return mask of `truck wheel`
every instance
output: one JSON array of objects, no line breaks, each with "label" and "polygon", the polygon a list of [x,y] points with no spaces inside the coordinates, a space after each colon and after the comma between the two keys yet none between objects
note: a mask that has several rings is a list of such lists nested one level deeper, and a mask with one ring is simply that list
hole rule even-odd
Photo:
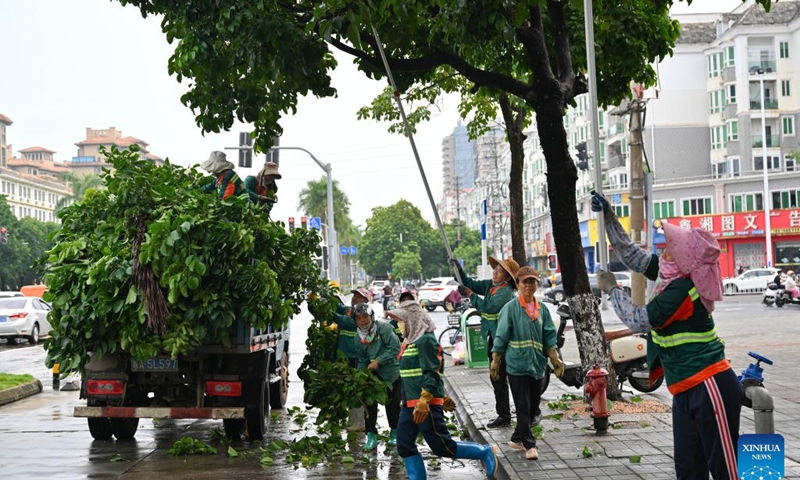
[{"label": "truck wheel", "polygon": [[128,440],[133,439],[138,429],[139,422],[139,418],[112,418],[110,421],[112,434],[119,440]]},{"label": "truck wheel", "polygon": [[[288,355],[286,351],[288,344],[284,349],[279,365],[277,365],[278,374],[281,379],[277,382],[269,384],[269,404],[272,409],[281,409],[285,406],[288,394],[289,382],[289,364]],[[269,371],[274,372],[275,368]]]},{"label": "truck wheel", "polygon": [[250,355],[253,362],[248,370],[244,385],[243,399],[245,404],[245,417],[248,435],[251,440],[262,440],[267,431],[266,418],[269,407],[269,400],[268,367],[272,363],[271,352],[264,351]]},{"label": "truck wheel", "polygon": [[[97,417],[89,417],[87,420],[90,433],[93,438],[97,440],[110,440],[113,434],[111,426],[111,422],[109,418]],[[92,407],[100,407],[105,406],[105,402],[89,398],[87,401],[87,406]]]},{"label": "truck wheel", "polygon": [[223,426],[226,437],[233,440],[238,440],[244,434],[245,428],[245,419],[223,419]]},{"label": "truck wheel", "polygon": [[247,426],[247,430],[250,440],[262,440],[266,434],[267,430],[266,421],[266,415],[268,411],[269,399],[269,388],[267,388],[266,382],[262,382],[260,387],[257,399],[258,404],[250,407],[245,407],[245,418]]}]

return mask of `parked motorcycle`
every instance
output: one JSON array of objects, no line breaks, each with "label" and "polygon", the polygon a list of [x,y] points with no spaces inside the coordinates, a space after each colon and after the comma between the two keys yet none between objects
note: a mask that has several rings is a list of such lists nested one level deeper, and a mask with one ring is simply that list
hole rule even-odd
[{"label": "parked motorcycle", "polygon": [[[631,387],[643,393],[649,393],[659,388],[663,382],[663,375],[657,378],[651,386],[649,378],[649,369],[647,363],[647,343],[645,335],[640,334],[621,336],[617,333],[611,331],[606,333],[606,343],[620,386],[627,380]],[[557,349],[562,360],[561,350],[565,341],[566,323],[572,319],[569,304],[561,304],[558,308],[554,323],[558,322],[556,326],[557,332]],[[579,388],[583,385],[584,379],[581,375],[582,368],[580,364],[564,361],[566,371],[560,380],[568,386]],[[542,393],[549,385],[549,380],[552,367],[548,361],[548,368],[542,383]]]},{"label": "parked motorcycle", "polygon": [[780,308],[786,305],[800,305],[800,297],[796,298],[793,298],[791,292],[786,291],[783,285],[778,285],[772,281],[768,286],[763,295],[762,302],[766,306],[770,307],[774,305]]}]

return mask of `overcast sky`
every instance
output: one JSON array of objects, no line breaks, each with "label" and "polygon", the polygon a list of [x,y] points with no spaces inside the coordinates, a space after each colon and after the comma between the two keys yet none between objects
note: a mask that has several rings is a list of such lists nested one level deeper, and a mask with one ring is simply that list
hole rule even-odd
[{"label": "overcast sky", "polygon": [[[17,157],[20,149],[38,145],[57,151],[56,160],[68,160],[78,152],[75,143],[85,139],[85,127],[100,128],[114,127],[148,142],[152,153],[181,164],[201,163],[211,151],[238,144],[238,132],[247,130],[246,126],[236,127],[229,133],[201,135],[190,110],[178,100],[187,88],[168,75],[166,66],[173,47],[167,43],[156,18],[143,19],[137,9],[106,0],[0,0],[0,16],[5,44],[0,89],[0,112],[15,121],[6,133]],[[304,147],[325,163],[332,163],[333,174],[351,201],[351,219],[363,227],[374,206],[387,206],[405,197],[419,207],[427,219],[434,219],[409,143],[404,137],[387,133],[385,124],[356,120],[357,109],[367,104],[386,85],[384,81],[369,80],[356,71],[348,55],[338,55],[340,65],[332,77],[339,98],[301,98],[297,115],[281,119],[284,132],[280,145]],[[436,202],[441,198],[441,141],[458,124],[457,102],[452,98],[444,102],[442,110],[414,136]],[[297,215],[298,193],[307,182],[324,174],[305,153],[282,151],[279,202],[272,214],[275,219]],[[695,0],[691,11],[727,11],[739,4],[738,0]],[[257,173],[257,169],[236,169],[241,176]],[[236,164],[236,151],[230,151],[229,158]],[[254,165],[264,161],[261,155]]]}]

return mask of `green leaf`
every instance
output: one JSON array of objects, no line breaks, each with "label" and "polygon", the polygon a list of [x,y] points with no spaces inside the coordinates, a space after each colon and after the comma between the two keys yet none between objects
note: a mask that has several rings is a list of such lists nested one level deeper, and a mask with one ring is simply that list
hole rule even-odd
[{"label": "green leaf", "polygon": [[122,455],[118,454],[113,454],[112,456],[111,454],[110,460],[111,462],[115,462],[126,461],[126,460]]},{"label": "green leaf", "polygon": [[272,465],[274,464],[274,460],[272,457],[268,456],[264,456],[260,459],[259,463],[263,465]]},{"label": "green leaf", "polygon": [[127,296],[125,304],[133,304],[137,299],[137,294],[136,287],[132,285],[129,290]]},{"label": "green leaf", "polygon": [[229,446],[227,452],[228,456],[231,457],[238,457],[241,455],[231,446]]},{"label": "green leaf", "polygon": [[582,452],[582,456],[586,458],[589,458],[594,456],[594,451],[587,445],[583,448]]},{"label": "green leaf", "polygon": [[341,462],[344,463],[354,463],[355,461],[355,459],[351,456],[344,456],[341,458]]},{"label": "green leaf", "polygon": [[629,459],[630,463],[640,463],[642,457],[639,455],[633,455],[635,456],[630,456]]}]

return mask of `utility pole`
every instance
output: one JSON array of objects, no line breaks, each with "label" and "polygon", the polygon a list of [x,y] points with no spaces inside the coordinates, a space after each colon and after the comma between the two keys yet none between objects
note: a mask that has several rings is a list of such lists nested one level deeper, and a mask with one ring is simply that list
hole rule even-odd
[{"label": "utility pole", "polygon": [[457,224],[456,228],[457,232],[457,236],[456,240],[457,246],[461,241],[461,233],[460,210],[460,194],[459,177],[455,175],[455,181],[456,203],[456,214]]},{"label": "utility pole", "polygon": [[[646,240],[644,233],[644,203],[645,196],[643,162],[643,122],[642,113],[645,102],[642,98],[644,90],[638,85],[633,88],[634,94],[630,111],[629,143],[630,149],[630,192],[629,196],[630,206],[630,237],[633,243],[644,248]],[[636,305],[641,306],[645,305],[645,298],[646,280],[642,274],[634,273],[631,280],[632,299]]]}]

